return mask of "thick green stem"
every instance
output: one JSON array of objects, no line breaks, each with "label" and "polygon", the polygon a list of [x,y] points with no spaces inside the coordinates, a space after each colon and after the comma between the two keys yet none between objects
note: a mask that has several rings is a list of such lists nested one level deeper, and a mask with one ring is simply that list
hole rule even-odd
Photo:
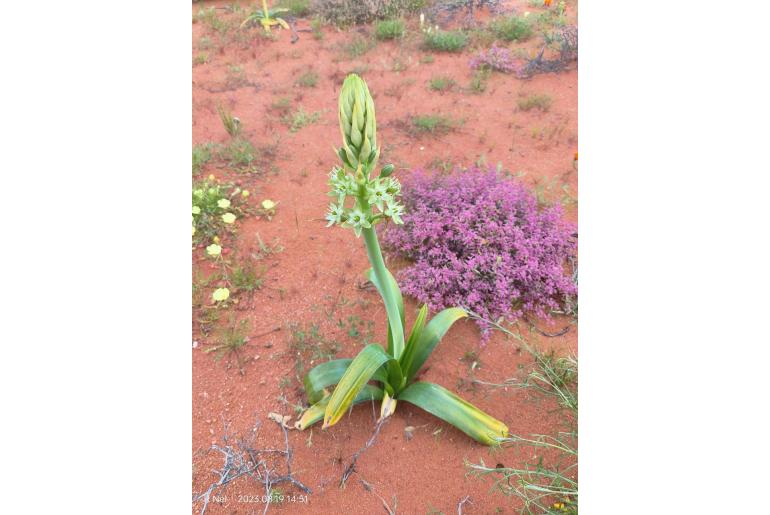
[{"label": "thick green stem", "polygon": [[[391,275],[387,269],[384,262],[374,227],[362,229],[365,243],[374,278],[378,284],[378,288],[384,300],[388,317],[389,329],[389,341],[388,350],[394,358],[399,359],[404,352],[404,332],[400,304],[400,295],[398,291],[394,291],[394,282]],[[402,384],[395,384],[396,389]]]},{"label": "thick green stem", "polygon": [[[378,280],[382,285],[386,285],[386,268],[374,226],[370,228],[363,228],[362,231],[370,263]],[[357,201],[359,205],[367,216],[371,215],[371,205],[365,200],[366,190],[364,185],[359,185],[359,193]]]},{"label": "thick green stem", "polygon": [[367,252],[370,263],[380,284],[386,284],[386,266],[384,262],[375,229],[374,227],[362,229]]}]

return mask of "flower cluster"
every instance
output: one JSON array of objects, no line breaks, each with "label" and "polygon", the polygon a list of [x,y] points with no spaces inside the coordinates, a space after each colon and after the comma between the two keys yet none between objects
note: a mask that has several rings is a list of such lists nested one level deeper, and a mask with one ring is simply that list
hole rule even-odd
[{"label": "flower cluster", "polygon": [[517,63],[511,51],[504,47],[497,47],[494,43],[492,47],[475,55],[470,61],[469,64],[472,69],[483,69],[499,71],[505,73],[519,73],[521,65]]},{"label": "flower cluster", "polygon": [[[347,173],[341,168],[335,167],[330,174],[329,184],[331,189],[329,195],[336,198],[336,202],[331,203],[325,218],[328,222],[327,227],[337,224],[354,229],[356,235],[360,236],[362,228],[371,228],[375,223],[389,217],[395,224],[402,224],[403,207],[396,198],[400,194],[401,186],[397,178],[381,175],[374,179],[363,179],[360,183],[351,175]],[[346,201],[349,196],[355,200],[353,207],[346,207]]]},{"label": "flower cluster", "polygon": [[219,183],[212,174],[208,179],[193,184],[192,199],[192,235],[195,243],[204,243],[212,240],[221,230],[226,229],[233,224],[244,211],[238,204],[250,194],[247,190],[242,190],[233,184],[225,183]]},{"label": "flower cluster", "polygon": [[[389,227],[384,236],[384,243],[393,252],[412,261],[412,265],[402,271],[400,279],[403,291],[428,304],[432,310],[458,305],[469,308],[488,320],[497,321],[501,317],[513,319],[527,312],[546,317],[550,309],[557,309],[566,297],[577,295],[577,286],[565,269],[566,261],[576,253],[575,226],[562,221],[560,205],[540,209],[536,197],[521,183],[501,177],[493,170],[472,169],[448,175],[428,175],[419,171],[413,173],[405,183],[404,200],[408,210],[403,225]],[[479,321],[483,336],[487,340],[490,330],[489,325]]]}]

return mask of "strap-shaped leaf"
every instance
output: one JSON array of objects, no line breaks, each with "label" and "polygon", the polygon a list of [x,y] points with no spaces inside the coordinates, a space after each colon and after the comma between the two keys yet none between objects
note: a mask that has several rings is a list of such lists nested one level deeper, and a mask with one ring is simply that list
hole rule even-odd
[{"label": "strap-shaped leaf", "polygon": [[386,278],[386,285],[381,285],[372,267],[371,268],[366,271],[365,275],[370,282],[372,282],[382,297],[385,304],[388,321],[388,353],[397,359],[402,355],[404,346],[404,338],[403,329],[405,321],[403,298],[397,283],[391,273],[385,268],[383,268]]},{"label": "strap-shaped leaf", "polygon": [[290,28],[286,21],[279,17],[275,18],[275,19],[281,26],[287,30],[291,29]]},{"label": "strap-shaped leaf", "polygon": [[468,315],[462,308],[447,308],[438,313],[427,325],[421,332],[419,336],[409,350],[410,355],[405,358],[402,362],[402,368],[407,379],[407,385],[411,382],[430,355],[436,346],[455,321]]},{"label": "strap-shaped leaf", "polygon": [[[332,395],[328,394],[305,411],[302,416],[295,424],[295,429],[303,430],[313,424],[323,419],[326,407]],[[366,384],[359,392],[351,404],[353,405],[374,400],[381,400],[383,397],[383,390],[373,385]]]},{"label": "strap-shaped leaf", "polygon": [[386,369],[388,382],[394,391],[388,393],[394,394],[400,390],[407,382],[400,365],[397,360],[393,359],[387,363],[387,365],[382,369]]},{"label": "strap-shaped leaf", "polygon": [[337,423],[351,405],[359,392],[373,376],[379,368],[394,359],[377,344],[370,344],[363,349],[353,360],[345,371],[331,396],[324,415],[324,429]]},{"label": "strap-shaped leaf", "polygon": [[399,360],[400,365],[403,372],[408,375],[408,372],[410,365],[414,358],[415,347],[419,338],[423,331],[427,317],[428,311],[427,305],[423,305],[418,313],[406,343],[404,352]]},{"label": "strap-shaped leaf", "polygon": [[[332,386],[337,384],[352,361],[352,359],[341,359],[333,360],[319,364],[308,372],[303,380],[307,398],[309,403],[317,403],[324,395],[324,391],[327,387]],[[387,381],[387,376],[385,368],[379,368],[372,377],[372,379],[383,383]]]},{"label": "strap-shaped leaf", "polygon": [[409,402],[425,410],[459,429],[475,440],[486,445],[499,445],[499,438],[508,436],[508,427],[503,423],[485,413],[448,390],[436,384],[424,382],[416,382],[400,393],[397,400]]}]

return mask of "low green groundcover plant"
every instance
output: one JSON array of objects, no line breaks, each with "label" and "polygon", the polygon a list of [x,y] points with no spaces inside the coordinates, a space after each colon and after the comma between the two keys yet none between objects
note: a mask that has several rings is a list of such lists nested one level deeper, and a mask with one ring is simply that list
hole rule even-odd
[{"label": "low green groundcover plant", "polygon": [[377,39],[384,40],[401,38],[404,34],[404,22],[399,19],[394,19],[392,20],[385,20],[378,22],[375,26],[375,35]]},{"label": "low green groundcover plant", "polygon": [[533,32],[532,26],[526,18],[513,15],[505,18],[494,19],[490,24],[490,28],[495,35],[503,40],[512,41],[523,41],[531,37]]},{"label": "low green groundcover plant", "polygon": [[468,43],[468,37],[463,33],[459,31],[443,31],[439,30],[424,33],[423,40],[423,44],[424,48],[431,50],[447,52],[461,52]]},{"label": "low green groundcover plant", "polygon": [[369,344],[353,359],[336,359],[316,366],[303,379],[308,400],[312,405],[295,425],[300,431],[323,419],[323,429],[335,425],[353,404],[382,399],[381,420],[393,414],[399,400],[411,403],[442,419],[483,444],[496,445],[509,434],[507,426],[439,385],[414,380],[420,369],[436,346],[455,321],[468,316],[464,310],[454,307],[443,310],[428,322],[428,308],[423,304],[408,335],[405,330],[405,315],[402,295],[394,278],[385,266],[374,225],[389,220],[396,224],[402,224],[403,207],[396,198],[400,192],[400,182],[392,176],[393,165],[384,166],[378,175],[372,179],[371,173],[376,167],[380,152],[377,145],[374,103],[365,82],[354,73],[345,79],[339,98],[339,119],[343,142],[338,154],[343,166],[334,168],[330,174],[331,195],[334,199],[327,214],[328,226],[338,225],[353,229],[357,237],[363,236],[371,267],[365,274],[383,298],[388,319],[387,350],[377,344]]}]

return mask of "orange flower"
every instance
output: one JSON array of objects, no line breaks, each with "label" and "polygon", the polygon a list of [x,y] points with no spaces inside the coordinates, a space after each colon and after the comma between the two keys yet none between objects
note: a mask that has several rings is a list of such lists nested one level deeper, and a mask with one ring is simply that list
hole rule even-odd
[{"label": "orange flower", "polygon": [[549,7],[551,6],[552,0],[544,0],[544,7]]},{"label": "orange flower", "polygon": [[575,151],[574,156],[574,161],[577,161],[578,159],[578,153],[579,152]]}]

